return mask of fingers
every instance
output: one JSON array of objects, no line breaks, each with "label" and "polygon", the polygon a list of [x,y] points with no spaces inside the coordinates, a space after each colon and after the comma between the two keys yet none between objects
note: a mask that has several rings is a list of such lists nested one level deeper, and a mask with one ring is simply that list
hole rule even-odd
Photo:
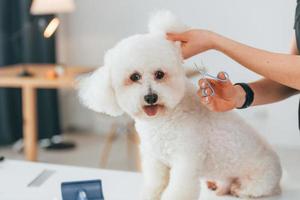
[{"label": "fingers", "polygon": [[198,96],[203,97],[209,97],[207,96],[212,97],[213,96],[213,92],[211,88],[203,88],[205,89],[201,89],[197,91]]},{"label": "fingers", "polygon": [[[200,98],[200,102],[206,106],[209,109],[213,111],[215,110],[215,96],[212,95],[213,93],[212,89],[209,86],[208,80],[200,79],[198,85],[199,83],[200,88],[197,93]],[[210,84],[212,84],[211,81]]]},{"label": "fingers", "polygon": [[215,96],[212,96],[212,92],[211,88],[207,87],[208,83],[204,81],[204,83],[203,81],[201,86],[200,84],[200,88],[197,93],[200,98],[200,102],[204,105],[210,110],[213,111],[217,111],[216,106],[216,102]]},{"label": "fingers", "polygon": [[208,96],[204,97],[203,96],[200,98],[200,102],[204,105],[210,110],[215,112],[219,112],[222,110],[219,110],[217,106],[217,102],[215,98],[215,97]]},{"label": "fingers", "polygon": [[200,79],[198,82],[199,87],[203,89],[204,88],[208,87],[208,86],[207,82],[203,79]]},{"label": "fingers", "polygon": [[[233,103],[232,102],[232,88],[233,86],[229,79],[227,74],[223,72],[221,72],[217,75],[220,80],[210,79],[200,79],[198,82],[200,88],[197,93],[200,98],[200,102],[206,106],[209,110],[216,112],[222,112],[233,109],[235,107]],[[227,81],[222,81],[222,80],[226,80]]]},{"label": "fingers", "polygon": [[[229,79],[228,74],[227,76],[226,72],[219,72],[217,76],[220,79],[222,79],[220,80],[215,80],[213,79],[208,78],[204,79],[200,79],[198,82],[198,84],[201,88],[201,84],[205,84],[205,82],[209,82],[211,86],[217,90],[221,88],[228,87],[226,86],[231,86],[232,84],[230,80]],[[221,80],[226,80],[227,81],[222,81]],[[207,87],[206,85],[205,87]],[[203,86],[204,88],[204,85]]]},{"label": "fingers", "polygon": [[203,96],[201,93],[203,92],[199,91],[198,91],[198,96],[200,96],[200,100],[202,104],[207,105],[212,103],[213,99],[213,97],[209,96]]},{"label": "fingers", "polygon": [[227,78],[224,72],[219,72],[217,76],[219,79],[226,80]]},{"label": "fingers", "polygon": [[200,99],[200,102],[204,105],[210,110],[216,112],[218,112],[216,105],[216,101],[215,101],[214,97],[208,96],[203,97],[203,95]]},{"label": "fingers", "polygon": [[200,90],[197,91],[199,97],[200,95],[200,99],[203,104],[209,104],[212,100],[213,97],[212,96],[213,92],[211,88],[209,86],[208,88],[208,83],[206,81],[202,80],[200,83]]},{"label": "fingers", "polygon": [[225,80],[227,81],[218,81],[222,84],[228,85],[232,85],[232,84],[227,73],[225,72],[219,72],[217,76],[219,79]]},{"label": "fingers", "polygon": [[178,41],[185,42],[188,40],[186,39],[184,34],[169,33],[167,33],[166,36],[167,39],[173,41]]},{"label": "fingers", "polygon": [[216,84],[218,82],[212,79],[200,79],[198,82],[198,84],[200,88],[205,88],[209,87],[208,82],[213,88]]},{"label": "fingers", "polygon": [[209,96],[205,97],[202,97],[200,100],[202,104],[207,105],[208,108],[210,106],[208,105],[212,103],[212,98]]},{"label": "fingers", "polygon": [[185,60],[186,59],[190,57],[192,56],[190,55],[188,54],[190,54],[188,50],[187,52],[186,49],[188,49],[188,44],[187,46],[188,40],[189,39],[187,39],[185,34],[183,33],[179,34],[173,33],[167,33],[166,35],[166,39],[171,41],[175,42],[179,41],[181,44],[181,50],[182,56]]}]

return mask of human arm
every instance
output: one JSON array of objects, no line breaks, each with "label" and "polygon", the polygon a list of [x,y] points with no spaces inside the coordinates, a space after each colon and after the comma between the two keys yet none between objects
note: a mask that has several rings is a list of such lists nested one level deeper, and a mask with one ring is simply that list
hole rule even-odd
[{"label": "human arm", "polygon": [[[252,105],[260,105],[265,104],[272,103],[283,100],[289,97],[298,93],[299,93],[299,91],[295,89],[281,84],[266,78],[259,80],[249,84],[251,88],[255,91],[255,97]],[[294,33],[291,42],[290,51],[290,55],[297,55],[299,54],[297,46],[295,34]],[[299,76],[299,80],[300,82],[300,78]]]},{"label": "human arm", "polygon": [[[216,96],[212,97],[203,97],[201,91],[198,92],[199,96],[201,96],[201,100],[206,106],[212,110],[221,112],[233,109],[237,107],[241,107],[245,101],[245,91],[238,85],[233,85],[230,81],[226,82],[216,82],[212,80],[208,80],[213,85],[216,92]],[[269,79],[263,78],[263,79],[250,83],[249,85],[254,92],[254,100],[251,106],[266,104],[276,102],[287,98],[299,92],[295,89],[291,88],[276,82]],[[290,51],[291,55],[298,55],[297,45],[296,47],[295,37],[294,37],[291,44],[291,49]],[[207,88],[205,81],[201,80],[199,82],[199,86],[203,88]],[[220,79],[225,77],[221,74],[219,74]],[[207,90],[207,94],[211,91]]]},{"label": "human arm", "polygon": [[199,53],[212,49],[218,50],[231,58],[242,65],[251,70],[269,79],[279,83],[295,89],[300,90],[300,56],[287,54],[273,53],[268,51],[262,50],[245,45],[225,37],[209,31],[203,30],[192,30],[179,34],[167,34],[167,38],[171,40],[177,41],[181,41],[182,47],[182,53],[184,58],[188,58]]}]

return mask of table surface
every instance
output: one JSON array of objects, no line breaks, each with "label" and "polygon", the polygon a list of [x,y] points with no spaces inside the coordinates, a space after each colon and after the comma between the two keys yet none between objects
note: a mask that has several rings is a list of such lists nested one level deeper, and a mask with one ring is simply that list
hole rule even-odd
[{"label": "table surface", "polygon": [[[62,182],[84,180],[101,179],[103,186],[104,196],[106,200],[138,200],[141,189],[142,179],[141,175],[138,173],[106,170],[78,167],[56,165],[50,164],[37,163],[20,161],[7,160],[0,163],[0,200],[41,200],[39,199],[47,200],[61,200],[60,185]],[[281,196],[264,199],[273,200],[300,200],[300,185],[295,184],[291,181],[287,180],[289,178],[284,178],[283,183],[283,192]],[[45,169],[54,171],[53,175],[39,187],[27,187],[28,184],[40,173]],[[204,188],[202,191],[200,200],[235,200],[238,198],[228,197],[217,197],[211,192]]]},{"label": "table surface", "polygon": [[[74,87],[74,81],[76,77],[84,73],[89,72],[96,68],[77,66],[62,66],[64,70],[64,74],[58,78],[52,79],[47,78],[47,72],[54,69],[58,65],[48,64],[28,64],[24,65],[15,65],[4,67],[0,67],[0,87],[20,87],[29,86],[37,88],[55,88]],[[33,77],[21,77],[17,75],[25,69],[34,75]]]},{"label": "table surface", "polygon": [[[7,160],[0,164],[0,199],[5,200],[61,200],[60,186],[62,182],[85,180],[101,179],[102,182],[105,200],[123,200],[128,199],[132,200],[139,199],[138,194],[140,190],[141,176],[137,173],[117,171],[102,170],[98,169],[76,167],[37,163],[20,161]],[[28,184],[39,174],[45,169],[54,171],[53,175],[39,187],[27,187]]]},{"label": "table surface", "polygon": [[[33,161],[37,160],[37,137],[36,94],[36,89],[45,89],[76,88],[76,81],[78,77],[84,73],[89,72],[95,69],[95,68],[84,67],[80,66],[62,66],[54,64],[24,64],[20,65],[4,66],[0,67],[0,87],[7,88],[22,88],[22,106],[23,126],[24,150],[27,160]],[[56,77],[55,69],[59,66],[63,68],[63,72],[61,75]],[[19,75],[25,70],[33,76],[25,77]]]}]

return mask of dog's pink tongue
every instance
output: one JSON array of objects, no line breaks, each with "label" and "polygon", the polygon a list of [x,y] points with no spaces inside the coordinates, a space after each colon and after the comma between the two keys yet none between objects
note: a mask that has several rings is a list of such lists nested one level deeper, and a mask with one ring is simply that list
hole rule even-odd
[{"label": "dog's pink tongue", "polygon": [[156,105],[152,105],[154,106],[145,106],[144,109],[145,113],[149,116],[153,116],[157,113],[158,109],[158,106]]}]

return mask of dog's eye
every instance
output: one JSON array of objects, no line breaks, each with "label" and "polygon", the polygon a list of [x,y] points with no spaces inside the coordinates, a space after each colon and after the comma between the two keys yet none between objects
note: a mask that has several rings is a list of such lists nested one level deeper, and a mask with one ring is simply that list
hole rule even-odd
[{"label": "dog's eye", "polygon": [[160,80],[164,78],[165,73],[164,72],[159,70],[160,71],[156,71],[154,75],[156,80]]},{"label": "dog's eye", "polygon": [[138,73],[133,73],[130,77],[130,79],[134,82],[135,82],[141,79],[141,75]]}]

